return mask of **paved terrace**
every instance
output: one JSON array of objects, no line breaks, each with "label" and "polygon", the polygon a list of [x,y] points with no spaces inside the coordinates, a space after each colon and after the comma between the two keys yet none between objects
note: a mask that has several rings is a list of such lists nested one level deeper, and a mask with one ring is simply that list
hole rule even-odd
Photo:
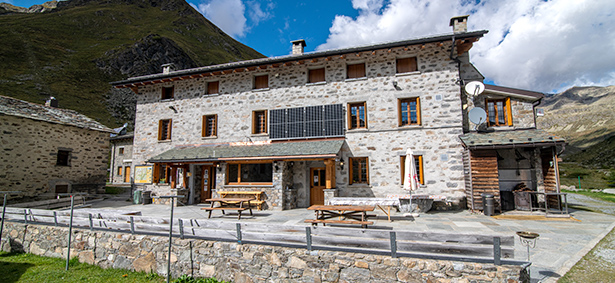
[{"label": "paved terrace", "polygon": [[[615,215],[606,214],[570,209],[572,219],[552,218],[543,218],[544,214],[506,215],[491,217],[466,211],[452,212],[435,212],[423,213],[417,217],[407,216],[402,213],[393,213],[391,217],[393,221],[389,222],[384,214],[379,209],[375,211],[378,216],[369,220],[375,222],[368,229],[388,229],[429,232],[453,232],[515,235],[515,260],[527,261],[527,248],[521,244],[514,232],[521,231],[528,231],[540,234],[535,248],[530,250],[532,265],[530,269],[532,282],[555,282],[562,276],[580,259],[596,245],[615,225]],[[241,222],[262,222],[295,225],[308,225],[303,220],[315,218],[313,212],[305,209],[295,209],[284,211],[254,211],[254,216],[243,212]],[[92,204],[94,208],[103,208],[140,211],[143,216],[169,218],[171,206],[159,205],[134,205],[126,200],[129,196],[123,195]],[[174,217],[200,219],[207,219],[207,212],[199,209],[208,205],[200,205],[174,207]],[[591,202],[582,196],[569,195],[569,203],[576,205],[601,205],[614,211],[612,204]],[[220,221],[237,222],[236,213],[231,212],[225,216],[216,210],[208,221]],[[344,225],[344,227],[356,227],[362,229],[357,225]]]}]

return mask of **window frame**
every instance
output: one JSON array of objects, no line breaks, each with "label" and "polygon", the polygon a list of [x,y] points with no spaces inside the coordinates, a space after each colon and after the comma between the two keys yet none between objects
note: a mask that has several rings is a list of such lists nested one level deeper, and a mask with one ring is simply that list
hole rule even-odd
[{"label": "window frame", "polygon": [[254,110],[252,113],[252,134],[258,135],[259,134],[268,134],[268,115],[267,110]]},{"label": "window frame", "polygon": [[[366,63],[365,62],[362,62],[358,63],[347,63],[346,68],[346,79],[349,80],[365,78],[367,77],[366,67]],[[350,70],[353,69],[358,66],[362,66],[362,70]],[[357,74],[354,73],[359,73]]]},{"label": "window frame", "polygon": [[[154,163],[153,170],[152,174],[153,174],[152,182],[158,184],[170,184],[171,170],[172,170],[170,165],[158,163]],[[160,182],[163,177],[165,180],[165,182]]]},{"label": "window frame", "polygon": [[118,150],[118,155],[124,155],[124,150],[125,152],[124,147],[119,147]]},{"label": "window frame", "polygon": [[[273,185],[273,170],[274,166],[273,161],[264,161],[260,161],[246,162],[231,162],[227,163],[225,170],[225,177],[226,185],[232,185],[230,186],[237,185]],[[243,182],[241,179],[242,165],[253,165],[256,164],[267,164],[271,166],[271,182]],[[230,182],[230,165],[237,165],[237,182]]]},{"label": "window frame", "polygon": [[[169,141],[171,140],[172,130],[172,119],[161,119],[160,121],[159,119],[158,134],[158,140],[161,141]],[[166,127],[166,131],[164,133],[163,130],[164,127]],[[166,125],[164,124],[167,123]]]},{"label": "window frame", "polygon": [[[504,98],[485,98],[485,106],[487,114],[487,127],[496,127],[511,126],[513,125],[512,120],[512,111],[510,97]],[[504,123],[500,123],[499,118],[499,111],[497,105],[498,101],[503,103],[502,108],[503,113],[502,118],[504,119]],[[494,112],[495,121],[493,124],[490,119],[490,113]],[[488,103],[493,103],[494,106],[492,110]]]},{"label": "window frame", "polygon": [[56,166],[61,166],[70,167],[71,165],[71,150],[62,149],[58,149],[56,157]]},{"label": "window frame", "polygon": [[[202,118],[202,137],[209,138],[213,138],[217,137],[218,132],[217,128],[218,128],[217,122],[218,122],[217,114],[211,114],[209,115],[203,115]],[[211,131],[212,133],[208,135],[208,134],[210,127],[210,122],[209,124],[211,118],[213,118],[213,123]]]},{"label": "window frame", "polygon": [[[319,67],[321,68],[316,68],[308,69],[308,84],[326,83],[326,72],[325,67]],[[316,74],[313,72],[322,72],[322,74]]]},{"label": "window frame", "polygon": [[[421,116],[420,97],[409,97],[405,98],[398,98],[398,127],[411,126],[415,126],[422,125]],[[410,103],[415,101],[416,105],[416,121],[414,124],[411,120],[411,116]],[[404,116],[403,114],[404,110],[401,105],[405,102],[408,102],[408,109],[406,109],[408,124],[403,124],[403,120]]]},{"label": "window frame", "polygon": [[[419,182],[420,186],[425,184],[424,175],[424,168],[423,155],[413,155],[415,159],[415,163],[417,163],[418,163],[417,172],[419,178]],[[400,158],[400,167],[401,179],[401,183],[402,187],[404,185],[405,177],[405,162],[407,155],[401,155]]]},{"label": "window frame", "polygon": [[122,176],[123,174],[123,166],[118,166],[117,169],[117,174],[118,176]]},{"label": "window frame", "polygon": [[[220,81],[208,81],[206,84],[206,94],[209,95],[219,94]],[[212,92],[211,89],[211,85],[214,84],[215,84],[215,92]]]},{"label": "window frame", "polygon": [[[268,74],[264,74],[262,75],[254,75],[253,82],[253,90],[257,90],[268,89],[269,87],[269,76]],[[261,83],[265,83],[265,86],[263,87],[258,84]]]},{"label": "window frame", "polygon": [[[348,158],[349,162],[349,185],[358,184],[364,184],[369,185],[369,157],[350,157]],[[362,176],[361,172],[358,174],[359,179],[355,181],[353,177],[354,177],[353,174],[355,170],[357,170],[361,171],[362,169],[361,164],[362,164],[361,160],[365,161],[363,162],[365,167],[365,180],[363,180],[363,176]],[[354,169],[354,162],[352,162],[356,160],[359,162],[359,168]]]},{"label": "window frame", "polygon": [[[367,106],[365,101],[363,102],[358,102],[348,103],[347,106],[347,112],[348,112],[347,116],[348,126],[347,125],[348,130],[362,129],[366,129],[368,128],[367,111]],[[359,107],[363,107],[364,124],[366,125],[362,126],[360,124],[360,116]],[[354,119],[353,118],[352,110],[354,107],[358,107],[357,112],[356,119]],[[354,128],[352,122],[354,121],[352,120],[356,120],[356,125]]]},{"label": "window frame", "polygon": [[161,90],[161,100],[167,100],[174,99],[174,86],[170,86],[168,87],[162,87]]},{"label": "window frame", "polygon": [[[418,60],[417,56],[413,56],[411,57],[406,57],[396,58],[396,74],[408,74],[416,72],[418,72]],[[412,62],[406,63],[403,62],[407,60],[414,61],[412,66]],[[403,69],[401,68],[405,68],[406,66],[408,70]],[[399,64],[402,63],[404,64]]]}]

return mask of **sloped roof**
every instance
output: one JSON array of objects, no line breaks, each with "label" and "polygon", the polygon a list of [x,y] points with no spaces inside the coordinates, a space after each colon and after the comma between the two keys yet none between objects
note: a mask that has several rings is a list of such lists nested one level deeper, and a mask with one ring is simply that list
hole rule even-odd
[{"label": "sloped roof", "polygon": [[543,93],[532,91],[526,90],[507,87],[485,84],[485,90],[491,93],[500,94],[510,96],[514,96],[523,97],[532,100],[536,100],[544,98],[545,95]]},{"label": "sloped roof", "polygon": [[63,109],[42,105],[0,95],[0,114],[36,120],[46,122],[71,126],[105,132],[113,132],[113,130],[92,119],[73,110]]},{"label": "sloped roof", "polygon": [[210,161],[251,160],[278,159],[327,158],[334,158],[340,150],[345,141],[342,139],[334,140],[307,141],[297,142],[287,142],[256,144],[245,143],[233,144],[225,144],[190,146],[176,147],[150,159],[149,162],[160,163]]},{"label": "sloped roof", "polygon": [[478,148],[484,148],[521,147],[545,145],[550,144],[555,145],[565,143],[565,139],[551,134],[545,131],[537,129],[525,129],[523,130],[497,131],[491,132],[472,132],[459,136],[464,145],[464,147],[473,149]]}]

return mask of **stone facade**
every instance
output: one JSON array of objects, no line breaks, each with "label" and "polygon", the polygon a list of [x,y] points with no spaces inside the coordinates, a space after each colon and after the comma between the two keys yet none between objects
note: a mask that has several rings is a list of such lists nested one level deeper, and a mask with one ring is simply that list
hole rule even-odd
[{"label": "stone facade", "polygon": [[[240,283],[263,282],[473,282],[529,282],[526,269],[519,265],[495,265],[487,263],[481,263],[411,258],[393,258],[389,256],[359,253],[315,250],[311,251],[301,248],[220,242],[191,239],[182,239],[174,238],[172,244],[171,263],[172,277],[188,274],[197,277],[213,277],[222,280]],[[117,268],[162,274],[167,274],[168,237],[124,234],[106,231],[92,231],[81,229],[73,229],[73,243],[70,254],[83,262],[100,266],[104,268]],[[1,247],[3,251],[23,252],[52,257],[66,257],[66,250],[68,228],[14,223],[6,223],[2,239],[8,239]]]},{"label": "stone facade", "polygon": [[133,134],[128,135],[123,135],[111,138],[111,158],[109,172],[109,182],[113,184],[130,184],[133,170],[132,163],[133,139]]},{"label": "stone facade", "polygon": [[[80,127],[8,115],[0,115],[0,123],[2,130],[0,137],[0,146],[2,153],[0,160],[0,190],[13,191],[22,191],[22,197],[29,198],[36,198],[53,197],[56,192],[88,192],[95,193],[104,187],[107,176],[107,164],[109,153],[109,132],[89,129]],[[58,155],[59,151],[69,152],[68,159],[68,165],[58,165]]]}]

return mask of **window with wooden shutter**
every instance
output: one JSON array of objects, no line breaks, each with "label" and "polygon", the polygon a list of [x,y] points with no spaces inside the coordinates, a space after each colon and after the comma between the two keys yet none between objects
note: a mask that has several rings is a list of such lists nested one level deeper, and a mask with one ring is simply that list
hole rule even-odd
[{"label": "window with wooden shutter", "polygon": [[416,57],[411,57],[407,58],[400,58],[396,60],[396,67],[397,73],[406,73],[418,71]]},{"label": "window with wooden shutter", "polygon": [[163,87],[162,89],[161,100],[170,99],[174,98],[174,87]]},{"label": "window with wooden shutter", "polygon": [[502,99],[486,99],[487,117],[487,122],[489,127],[496,126],[512,126],[512,114],[510,102],[510,98],[506,98]]},{"label": "window with wooden shutter", "polygon": [[159,123],[158,136],[158,140],[169,140],[171,139],[171,135],[172,123],[171,119],[168,119],[164,120],[160,120]]},{"label": "window with wooden shutter", "polygon": [[310,69],[308,72],[308,82],[310,83],[325,82],[325,68],[320,68],[318,69]]},{"label": "window with wooden shutter", "polygon": [[356,64],[348,64],[347,67],[347,77],[348,79],[357,78],[361,78],[366,77],[365,64],[366,63],[360,63]]},{"label": "window with wooden shutter", "polygon": [[[424,175],[423,160],[423,156],[421,155],[414,155],[416,172],[418,176],[419,182],[420,184],[424,184]],[[404,155],[405,156],[400,156],[400,162],[401,180],[401,184],[404,185],[405,181],[405,166],[406,156]]]},{"label": "window with wooden shutter", "polygon": [[403,98],[398,100],[398,126],[416,125],[421,125],[420,101],[418,97],[412,98]]},{"label": "window with wooden shutter", "polygon": [[219,92],[219,82],[217,81],[213,81],[215,82],[208,82],[207,85],[207,94],[218,94]]},{"label": "window with wooden shutter", "polygon": [[352,103],[348,104],[348,128],[351,129],[363,128],[367,128],[366,111],[366,102],[361,102],[359,103]]},{"label": "window with wooden shutter", "polygon": [[216,137],[217,135],[217,115],[205,115],[203,116],[202,137]]},{"label": "window with wooden shutter", "polygon": [[358,183],[369,184],[369,180],[368,157],[351,157],[349,159],[350,167],[349,165],[350,175],[350,184],[354,184]]},{"label": "window with wooden shutter", "polygon": [[260,110],[258,111],[253,111],[253,115],[252,132],[254,134],[263,134],[267,133],[267,111],[265,110]]},{"label": "window with wooden shutter", "polygon": [[268,84],[268,75],[262,75],[258,76],[255,76],[254,79],[254,89],[264,89],[269,87]]}]

